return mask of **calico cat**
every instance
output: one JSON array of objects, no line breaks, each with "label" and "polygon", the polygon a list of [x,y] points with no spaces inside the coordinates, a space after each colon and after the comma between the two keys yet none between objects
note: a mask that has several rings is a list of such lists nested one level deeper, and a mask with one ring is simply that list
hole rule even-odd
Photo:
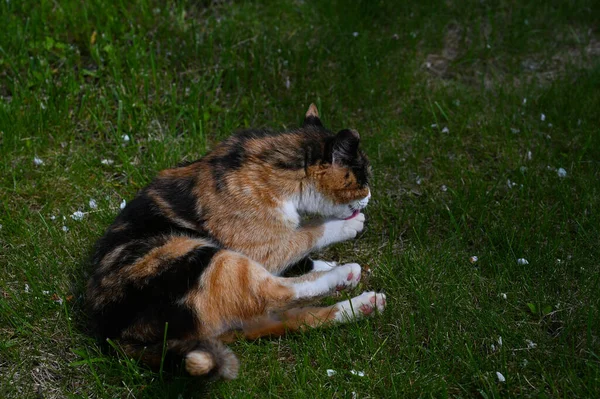
[{"label": "calico cat", "polygon": [[[150,366],[158,367],[164,362],[184,365],[190,375],[212,375],[230,379],[237,377],[239,365],[237,358],[224,344],[239,336],[253,339],[263,336],[278,336],[290,331],[352,321],[384,309],[386,295],[370,291],[328,307],[300,307],[339,290],[356,287],[361,276],[361,267],[354,263],[343,265],[318,260],[309,262],[312,271],[298,277],[282,277],[283,273],[314,250],[355,237],[363,228],[365,218],[361,211],[369,201],[370,165],[365,155],[359,148],[359,134],[352,130],[342,130],[334,135],[322,125],[316,107],[311,103],[301,128],[282,132],[247,130],[231,136],[198,161],[163,171],[124,208],[97,244],[92,260],[94,270],[87,286],[87,305],[100,337],[116,340],[128,356],[139,358]],[[300,214],[318,214],[324,219],[304,222]]]}]

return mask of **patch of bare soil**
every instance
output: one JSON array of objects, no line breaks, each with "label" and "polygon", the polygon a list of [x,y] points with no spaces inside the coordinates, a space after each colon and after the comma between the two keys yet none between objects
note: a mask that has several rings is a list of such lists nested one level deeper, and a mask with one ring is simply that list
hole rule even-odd
[{"label": "patch of bare soil", "polygon": [[[546,85],[566,75],[569,69],[591,69],[600,62],[600,41],[590,30],[585,34],[578,35],[579,39],[584,37],[587,43],[578,45],[567,44],[567,40],[557,40],[559,44],[553,43],[554,50],[550,53],[538,53],[528,54],[519,59],[521,68],[517,73],[513,70],[509,72],[505,54],[484,59],[470,59],[466,62],[460,62],[461,58],[466,54],[472,42],[471,38],[473,34],[470,29],[466,29],[456,24],[451,24],[447,27],[442,50],[438,53],[430,53],[424,56],[422,68],[429,76],[430,84],[448,83],[455,81],[471,85],[482,84],[489,90],[498,83],[519,86],[523,84],[536,83],[542,86]],[[481,34],[487,38],[486,26],[483,25]]]}]

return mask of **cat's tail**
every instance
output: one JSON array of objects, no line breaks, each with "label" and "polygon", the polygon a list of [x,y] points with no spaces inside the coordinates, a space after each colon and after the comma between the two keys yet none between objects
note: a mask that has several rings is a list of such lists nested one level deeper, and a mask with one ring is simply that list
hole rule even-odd
[{"label": "cat's tail", "polygon": [[141,361],[155,368],[171,368],[185,362],[185,369],[191,376],[200,376],[204,375],[220,377],[226,379],[234,379],[238,376],[239,361],[233,352],[218,340],[168,340],[165,345],[161,343],[146,345],[134,342],[120,342],[120,345],[128,356],[141,359]]}]

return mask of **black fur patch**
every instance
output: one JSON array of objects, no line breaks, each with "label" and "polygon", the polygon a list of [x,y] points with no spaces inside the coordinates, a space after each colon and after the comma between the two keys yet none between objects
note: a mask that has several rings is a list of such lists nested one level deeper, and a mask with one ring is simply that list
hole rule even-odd
[{"label": "black fur patch", "polygon": [[289,149],[271,149],[260,154],[259,158],[263,161],[276,168],[288,170],[296,170],[304,168],[304,155],[300,150],[292,151]]},{"label": "black fur patch", "polygon": [[281,274],[285,277],[291,277],[303,275],[313,270],[314,265],[314,261],[307,256],[301,260],[290,266]]},{"label": "black fur patch", "polygon": [[370,173],[369,162],[363,152],[359,149],[358,155],[355,159],[350,162],[350,166],[354,174],[358,184],[361,186],[369,185],[368,184],[370,177]]},{"label": "black fur patch", "polygon": [[323,126],[323,125],[319,117],[317,117],[312,115],[304,118],[303,126],[307,126],[311,125],[316,126]]},{"label": "black fur patch", "polygon": [[125,287],[125,294],[123,298],[106,306],[95,314],[96,324],[99,333],[104,337],[115,338],[127,327],[140,322],[150,323],[159,329],[159,336],[165,323],[169,323],[168,336],[172,338],[177,338],[191,332],[194,327],[194,316],[191,312],[175,302],[185,295],[196,284],[213,257],[221,249],[213,247],[203,247],[194,250],[177,259],[167,261],[162,265],[159,273],[141,282],[123,281]]},{"label": "black fur patch", "polygon": [[217,191],[221,191],[226,188],[225,175],[230,172],[241,168],[243,162],[245,157],[245,150],[242,144],[238,142],[232,144],[228,152],[223,156],[211,158],[209,161],[212,167],[213,178],[214,178]]},{"label": "black fur patch", "polygon": [[151,187],[157,190],[161,197],[165,199],[169,204],[174,213],[181,219],[192,222],[196,226],[201,218],[197,215],[196,198],[193,192],[196,182],[195,178],[180,178],[176,179],[170,178],[161,178],[154,181]]}]

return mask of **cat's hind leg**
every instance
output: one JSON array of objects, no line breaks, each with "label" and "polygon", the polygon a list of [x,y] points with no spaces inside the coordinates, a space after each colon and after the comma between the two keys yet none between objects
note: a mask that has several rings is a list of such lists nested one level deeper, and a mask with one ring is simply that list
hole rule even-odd
[{"label": "cat's hind leg", "polygon": [[240,332],[226,333],[219,338],[225,342],[230,342],[241,336],[251,340],[263,337],[272,337],[281,336],[289,332],[301,331],[309,329],[356,321],[374,315],[376,310],[380,313],[384,311],[386,304],[386,294],[371,292],[365,292],[360,295],[351,299],[341,301],[334,305],[326,307],[309,307],[293,308],[285,311],[280,314],[262,317],[245,324]]},{"label": "cat's hind leg", "polygon": [[349,264],[337,267],[327,272],[316,272],[293,278],[274,276],[261,265],[236,252],[223,250],[216,254],[202,276],[181,301],[199,317],[200,333],[205,336],[217,336],[225,331],[250,321],[276,312],[280,312],[321,298],[343,289],[356,287],[362,274],[359,264]]}]

